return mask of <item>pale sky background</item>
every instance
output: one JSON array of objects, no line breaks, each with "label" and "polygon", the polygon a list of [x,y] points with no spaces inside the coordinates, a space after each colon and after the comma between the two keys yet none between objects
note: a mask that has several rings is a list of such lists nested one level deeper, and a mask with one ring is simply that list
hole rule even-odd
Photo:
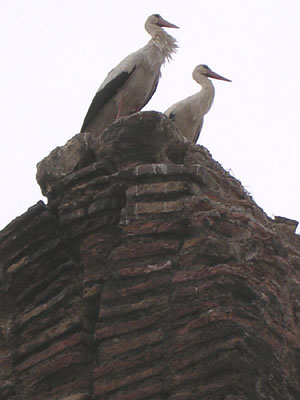
[{"label": "pale sky background", "polygon": [[241,182],[257,203],[269,216],[280,215],[300,221],[300,196],[299,161],[300,134],[299,130],[300,98],[300,0],[294,0],[169,0],[136,1],[112,0],[0,0],[0,102],[1,124],[0,168],[1,174],[0,229],[39,200],[43,198],[35,179],[36,164],[57,146],[61,146],[79,131],[84,117],[95,93],[109,71],[127,55],[146,44],[150,38],[144,29],[144,23],[149,14],[158,13],[171,22],[179,26],[181,30],[167,29],[177,39],[180,47],[172,62],[162,67],[162,77],[155,95],[143,110],[165,111],[171,104],[198,91],[199,87],[191,78],[192,68],[201,63],[207,64],[216,72],[232,80],[232,83],[214,81],[216,92],[214,104],[205,119],[199,142],[206,147],[220,164]]}]

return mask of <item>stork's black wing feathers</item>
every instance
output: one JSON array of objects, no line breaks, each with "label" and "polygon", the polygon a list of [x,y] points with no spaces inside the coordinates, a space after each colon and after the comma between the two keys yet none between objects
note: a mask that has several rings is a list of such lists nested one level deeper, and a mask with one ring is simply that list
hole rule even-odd
[{"label": "stork's black wing feathers", "polygon": [[82,133],[86,129],[87,125],[92,121],[99,111],[108,100],[113,97],[129,78],[137,67],[135,65],[130,72],[123,71],[113,79],[106,84],[102,89],[98,91],[94,97],[86,115],[82,126],[81,131]]}]

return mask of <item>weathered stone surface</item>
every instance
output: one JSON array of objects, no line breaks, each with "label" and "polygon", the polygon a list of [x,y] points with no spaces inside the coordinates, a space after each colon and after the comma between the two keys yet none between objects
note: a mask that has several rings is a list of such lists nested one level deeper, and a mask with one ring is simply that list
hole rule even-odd
[{"label": "weathered stone surface", "polygon": [[58,190],[56,186],[61,179],[97,161],[101,162],[105,171],[119,170],[129,166],[145,163],[170,162],[182,162],[184,158],[188,144],[186,140],[179,132],[174,124],[165,116],[156,112],[143,112],[122,118],[104,130],[100,138],[94,138],[87,133],[79,133],[71,139],[64,145],[55,149],[37,165],[37,180],[45,196],[49,196],[54,190]]},{"label": "weathered stone surface", "polygon": [[167,117],[159,113],[151,111],[147,112],[138,113],[128,117],[124,117],[106,129],[102,134],[100,139],[92,145],[97,160],[107,160],[119,168],[124,168],[135,165],[146,163],[160,163],[158,162],[170,163],[174,162],[182,163],[187,149],[188,143],[175,126]]},{"label": "weathered stone surface", "polygon": [[48,195],[52,184],[58,180],[87,165],[92,163],[94,160],[94,156],[89,144],[89,136],[86,134],[78,134],[72,138],[63,146],[55,148],[50,154],[37,165],[37,174],[36,178],[41,188],[44,195]]},{"label": "weathered stone surface", "polygon": [[101,140],[77,135],[63,147],[53,151],[38,167],[38,179],[44,193],[48,194],[48,206],[40,202],[8,225],[0,234],[0,399],[15,400],[186,400],[206,399],[223,400],[300,399],[300,237],[294,233],[298,222],[282,217],[268,218],[238,182],[213,159],[205,148],[195,145],[180,137],[173,123],[159,113],[147,112],[123,118],[104,131]]}]

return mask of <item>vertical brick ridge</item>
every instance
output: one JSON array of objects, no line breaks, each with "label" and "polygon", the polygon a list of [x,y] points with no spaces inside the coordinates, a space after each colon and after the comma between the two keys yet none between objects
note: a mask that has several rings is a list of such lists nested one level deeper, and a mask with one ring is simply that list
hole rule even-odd
[{"label": "vertical brick ridge", "polygon": [[[99,320],[96,325],[95,336],[98,347],[98,364],[94,373],[95,378],[93,399],[130,399],[146,397],[164,397],[168,395],[167,375],[169,359],[169,339],[171,327],[172,281],[174,273],[175,261],[174,255],[181,247],[185,233],[186,218],[182,215],[184,199],[191,194],[191,183],[187,182],[186,176],[181,176],[182,166],[162,164],[158,165],[138,166],[131,170],[132,179],[128,179],[127,200],[121,214],[120,226],[122,230],[121,241],[110,255],[110,266],[107,270],[101,298]],[[175,172],[167,177],[165,173],[158,174],[158,168],[162,171],[172,170]]]},{"label": "vertical brick ridge", "polygon": [[68,240],[73,256],[80,266],[80,277],[81,319],[82,329],[90,350],[90,357],[86,361],[86,381],[85,386],[76,388],[74,392],[87,398],[91,398],[93,390],[93,372],[96,362],[96,344],[94,338],[94,331],[98,316],[105,271],[109,268],[108,261],[110,254],[119,242],[120,230],[118,226],[121,210],[125,201],[125,195],[126,185],[120,177],[116,174],[107,175],[107,171],[100,164],[99,168],[93,165],[73,174],[72,178],[67,177],[65,184],[66,190],[62,192],[59,199],[55,204],[62,232]]}]

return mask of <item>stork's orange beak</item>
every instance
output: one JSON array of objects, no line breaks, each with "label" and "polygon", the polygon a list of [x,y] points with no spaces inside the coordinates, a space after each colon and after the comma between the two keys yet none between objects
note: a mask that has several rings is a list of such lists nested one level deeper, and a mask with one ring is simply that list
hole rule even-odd
[{"label": "stork's orange beak", "polygon": [[171,28],[175,28],[179,29],[179,27],[167,21],[162,18],[161,17],[157,23],[157,25],[161,26],[162,27]]},{"label": "stork's orange beak", "polygon": [[205,75],[208,77],[220,80],[229,81],[227,82],[232,82],[232,81],[212,71],[207,71],[209,72]]}]

